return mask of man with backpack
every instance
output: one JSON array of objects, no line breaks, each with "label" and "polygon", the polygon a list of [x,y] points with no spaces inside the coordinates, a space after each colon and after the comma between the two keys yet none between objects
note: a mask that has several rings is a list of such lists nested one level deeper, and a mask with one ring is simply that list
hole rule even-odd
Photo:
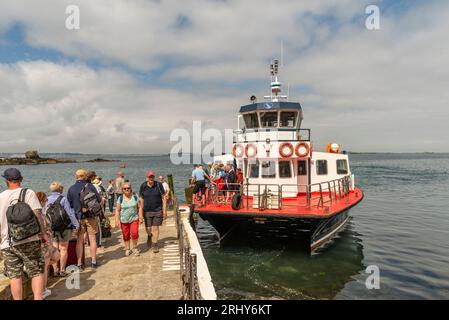
[{"label": "man with backpack", "polygon": [[50,186],[51,193],[48,197],[48,199],[43,211],[46,217],[49,222],[49,226],[53,232],[54,246],[60,250],[60,260],[59,267],[57,263],[53,265],[55,275],[63,277],[67,275],[65,271],[68,255],[68,245],[73,233],[73,230],[79,230],[80,225],[66,197],[62,196],[63,186],[58,182],[52,182]]},{"label": "man with backpack", "polygon": [[10,280],[11,292],[14,300],[23,300],[23,280],[24,266],[28,275],[31,279],[33,294],[35,300],[42,300],[44,281],[43,273],[45,264],[43,253],[41,247],[41,241],[48,241],[47,236],[43,232],[44,222],[40,213],[41,205],[34,191],[21,187],[23,178],[19,170],[12,168],[5,170],[2,176],[6,180],[7,189],[0,194],[0,219],[1,241],[0,245],[1,251],[4,261],[4,273]]},{"label": "man with backpack", "polygon": [[77,218],[80,222],[80,228],[78,232],[77,250],[78,268],[82,269],[84,268],[82,260],[85,238],[85,234],[88,233],[90,252],[92,261],[91,266],[95,269],[99,266],[96,257],[97,250],[96,235],[98,228],[98,217],[102,214],[101,198],[93,185],[87,181],[87,172],[81,168],[75,173],[76,183],[68,189],[67,198]]},{"label": "man with backpack", "polygon": [[161,183],[155,180],[155,172],[151,171],[146,173],[147,181],[142,184],[139,191],[140,202],[139,211],[139,216],[143,216],[145,223],[146,231],[148,235],[147,241],[147,245],[150,249],[153,242],[153,252],[155,253],[159,252],[159,246],[158,242],[159,238],[159,228],[166,217],[167,212],[166,203],[165,191]]}]

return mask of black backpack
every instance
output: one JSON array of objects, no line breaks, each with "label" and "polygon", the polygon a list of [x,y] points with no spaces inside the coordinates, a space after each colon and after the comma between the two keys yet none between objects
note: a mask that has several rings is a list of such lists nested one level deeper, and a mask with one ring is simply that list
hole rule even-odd
[{"label": "black backpack", "polygon": [[8,227],[8,234],[9,238],[10,246],[12,246],[12,242],[18,242],[39,234],[41,231],[41,227],[37,217],[34,212],[31,208],[25,201],[26,193],[28,189],[22,189],[20,193],[19,198],[15,204],[8,207],[6,215],[7,219]]},{"label": "black backpack", "polygon": [[56,201],[49,205],[46,212],[46,216],[49,221],[49,224],[52,231],[61,233],[65,231],[70,226],[71,222],[70,218],[64,207],[62,206],[61,201],[64,196],[59,196]]},{"label": "black backpack", "polygon": [[99,201],[97,199],[96,193],[89,188],[90,183],[86,183],[86,184],[80,193],[80,197],[81,209],[83,218],[93,218],[101,215],[102,211],[101,205]]}]

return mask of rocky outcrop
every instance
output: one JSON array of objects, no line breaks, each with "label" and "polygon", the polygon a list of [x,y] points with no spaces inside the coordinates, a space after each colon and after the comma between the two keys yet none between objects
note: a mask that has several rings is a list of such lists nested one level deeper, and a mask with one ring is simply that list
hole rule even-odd
[{"label": "rocky outcrop", "polygon": [[25,158],[28,159],[32,160],[36,160],[40,159],[38,152],[35,150],[29,150],[25,152]]},{"label": "rocky outcrop", "polygon": [[[0,165],[8,165],[12,166],[17,165],[34,165],[47,164],[70,163],[78,163],[79,161],[72,159],[66,159],[44,158],[40,157],[37,151],[33,150],[30,150],[25,153],[25,157],[17,158],[18,157],[10,158],[0,158]],[[109,160],[98,158],[90,160],[84,162],[94,163],[97,162],[114,162],[118,160]]]}]

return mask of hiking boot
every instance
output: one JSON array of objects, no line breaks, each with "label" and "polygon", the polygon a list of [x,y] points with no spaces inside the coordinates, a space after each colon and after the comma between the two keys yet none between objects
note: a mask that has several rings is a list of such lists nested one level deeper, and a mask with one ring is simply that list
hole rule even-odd
[{"label": "hiking boot", "polygon": [[158,253],[159,251],[159,245],[156,241],[156,243],[154,243],[153,250],[154,253]]},{"label": "hiking boot", "polygon": [[147,247],[150,248],[151,248],[152,242],[152,235],[148,235],[147,238]]},{"label": "hiking boot", "polygon": [[140,256],[140,252],[139,249],[135,248],[134,250],[133,248],[133,252],[135,256]]},{"label": "hiking boot", "polygon": [[81,271],[84,271],[84,265],[82,264],[78,264],[77,267],[81,273]]},{"label": "hiking boot", "polygon": [[125,250],[125,256],[127,256],[127,257],[131,255],[132,251],[130,250]]},{"label": "hiking boot", "polygon": [[92,262],[91,266],[93,269],[97,269],[99,266],[99,264],[97,260],[96,262]]}]

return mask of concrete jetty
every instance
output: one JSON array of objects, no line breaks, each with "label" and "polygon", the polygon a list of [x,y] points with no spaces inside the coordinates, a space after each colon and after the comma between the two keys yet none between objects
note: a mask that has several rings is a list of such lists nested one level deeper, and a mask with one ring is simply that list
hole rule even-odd
[{"label": "concrete jetty", "polygon": [[[67,289],[66,280],[69,287],[75,287],[69,279],[60,279],[50,286],[53,295],[48,300],[92,300],[96,299],[105,300],[115,300],[119,299],[128,300],[157,300],[162,299],[167,300],[182,299],[182,286],[179,253],[179,243],[177,237],[177,231],[173,212],[170,212],[160,231],[160,251],[155,253],[147,248],[146,241],[147,236],[143,224],[139,228],[139,243],[138,247],[141,252],[140,256],[132,255],[126,258],[120,230],[114,230],[112,237],[106,240],[104,253],[99,254],[100,267],[95,270],[88,267],[80,274],[79,288]],[[86,266],[90,265],[89,251],[86,246]]]},{"label": "concrete jetty", "polygon": [[[90,266],[90,260],[88,247],[86,247],[86,269],[67,278],[50,278],[48,287],[52,290],[52,295],[46,300],[172,300],[187,299],[191,300],[208,299],[216,299],[215,290],[204,258],[195,233],[191,227],[188,218],[188,213],[182,213],[175,204],[175,209],[168,212],[168,216],[160,230],[160,251],[155,253],[147,248],[146,241],[147,236],[143,224],[139,229],[139,244],[140,256],[125,256],[124,247],[120,230],[116,229],[112,231],[112,237],[104,240],[104,252],[97,255],[100,266],[95,271]],[[8,299],[8,288],[4,285],[3,299]],[[25,285],[27,295],[31,295],[28,281]],[[8,279],[1,280],[6,284]]]}]

